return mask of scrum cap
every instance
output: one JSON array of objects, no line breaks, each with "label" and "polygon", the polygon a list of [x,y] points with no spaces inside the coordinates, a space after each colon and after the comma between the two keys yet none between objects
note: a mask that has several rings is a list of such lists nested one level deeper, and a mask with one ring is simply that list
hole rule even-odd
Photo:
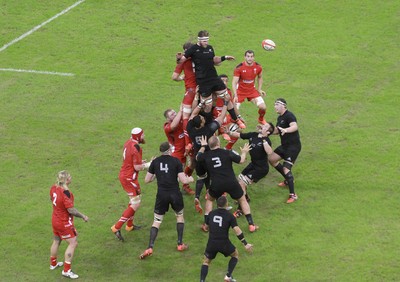
[{"label": "scrum cap", "polygon": [[140,141],[141,138],[143,134],[143,130],[140,128],[136,127],[132,129],[131,133],[132,139],[137,140],[135,141]]}]

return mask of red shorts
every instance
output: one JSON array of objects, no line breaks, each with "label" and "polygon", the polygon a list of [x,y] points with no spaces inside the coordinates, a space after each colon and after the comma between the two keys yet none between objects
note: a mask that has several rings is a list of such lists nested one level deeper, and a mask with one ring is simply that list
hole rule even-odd
[{"label": "red shorts", "polygon": [[192,105],[192,103],[195,97],[195,89],[193,88],[187,88],[182,101],[183,104],[191,107]]},{"label": "red shorts", "polygon": [[53,234],[58,237],[59,237],[63,240],[70,239],[75,237],[78,235],[74,225],[70,225],[67,227],[66,227],[63,225],[53,225]]},{"label": "red shorts", "polygon": [[120,177],[120,182],[123,188],[127,193],[130,197],[136,196],[141,194],[141,191],[139,183],[137,179],[135,180],[129,179],[131,178],[126,178]]},{"label": "red shorts", "polygon": [[175,151],[170,155],[180,160],[182,164],[186,164],[186,161],[185,152],[179,152]]},{"label": "red shorts", "polygon": [[240,95],[242,94],[237,93],[238,99],[238,103],[241,103],[247,98],[248,101],[252,101],[250,100],[254,99],[258,97],[261,97],[260,93],[255,89],[250,93],[248,94],[244,94]]}]

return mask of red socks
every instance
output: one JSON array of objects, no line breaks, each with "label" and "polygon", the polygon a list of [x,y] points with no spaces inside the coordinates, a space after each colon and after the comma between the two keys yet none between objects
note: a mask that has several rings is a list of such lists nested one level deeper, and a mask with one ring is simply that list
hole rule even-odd
[{"label": "red socks", "polygon": [[57,265],[57,257],[55,257],[51,256],[50,259],[50,265],[55,266]]},{"label": "red socks", "polygon": [[71,262],[69,262],[65,261],[64,264],[64,272],[68,272],[71,268]]},{"label": "red socks", "polygon": [[119,230],[122,228],[123,224],[129,220],[131,220],[131,227],[133,224],[133,222],[132,222],[135,212],[129,205],[128,207],[123,213],[119,220],[115,225],[115,228]]}]

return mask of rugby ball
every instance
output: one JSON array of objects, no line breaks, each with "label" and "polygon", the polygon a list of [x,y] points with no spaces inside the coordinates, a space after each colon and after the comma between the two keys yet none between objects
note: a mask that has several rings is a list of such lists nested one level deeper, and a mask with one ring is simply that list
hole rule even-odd
[{"label": "rugby ball", "polygon": [[229,127],[229,131],[232,132],[236,132],[239,128],[239,127],[236,123],[232,123]]},{"label": "rugby ball", "polygon": [[275,50],[276,46],[275,42],[270,39],[266,39],[262,41],[262,45],[263,49],[267,51],[271,51]]}]

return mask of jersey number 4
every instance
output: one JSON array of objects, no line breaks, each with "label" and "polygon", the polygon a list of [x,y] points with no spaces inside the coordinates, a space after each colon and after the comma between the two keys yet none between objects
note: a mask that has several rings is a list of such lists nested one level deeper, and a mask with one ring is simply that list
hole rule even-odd
[{"label": "jersey number 4", "polygon": [[165,171],[163,172],[168,173],[169,168],[168,170],[168,164],[165,164],[165,165],[162,163],[160,163],[160,171]]}]

